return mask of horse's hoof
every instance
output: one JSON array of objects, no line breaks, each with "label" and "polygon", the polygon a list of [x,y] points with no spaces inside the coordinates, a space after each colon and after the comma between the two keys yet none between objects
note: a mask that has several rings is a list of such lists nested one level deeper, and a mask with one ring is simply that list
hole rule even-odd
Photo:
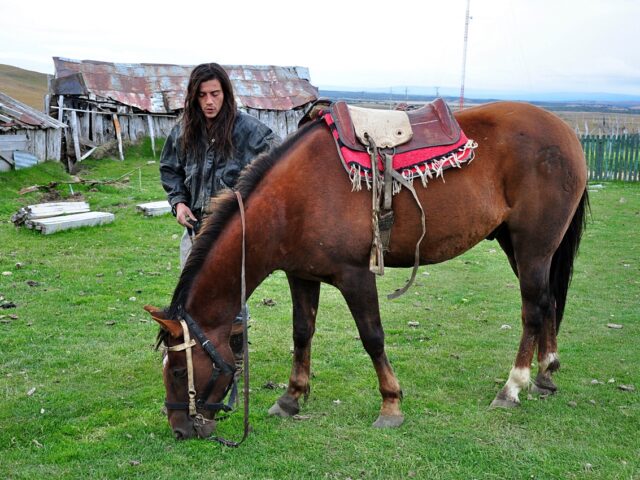
[{"label": "horse's hoof", "polygon": [[519,407],[521,403],[506,398],[502,398],[496,397],[492,402],[490,406],[491,409],[500,408],[512,408]]},{"label": "horse's hoof", "polygon": [[551,395],[555,394],[558,388],[549,376],[538,374],[531,387],[532,392],[542,395]]},{"label": "horse's hoof", "polygon": [[275,416],[283,418],[291,417],[292,415],[288,413],[283,409],[282,409],[278,403],[277,401],[268,411],[268,415]]},{"label": "horse's hoof", "polygon": [[286,394],[285,394],[279,398],[273,406],[269,409],[268,414],[281,417],[290,417],[295,415],[299,413],[300,411],[299,405],[297,399],[293,398]]},{"label": "horse's hoof", "polygon": [[531,392],[538,395],[545,396],[553,395],[557,392],[557,388],[545,388],[545,386],[539,385],[537,383],[533,383],[531,386]]},{"label": "horse's hoof", "polygon": [[403,424],[404,419],[403,415],[392,415],[394,416],[386,415],[380,415],[377,419],[373,424],[374,427],[379,428],[394,428],[398,427]]}]

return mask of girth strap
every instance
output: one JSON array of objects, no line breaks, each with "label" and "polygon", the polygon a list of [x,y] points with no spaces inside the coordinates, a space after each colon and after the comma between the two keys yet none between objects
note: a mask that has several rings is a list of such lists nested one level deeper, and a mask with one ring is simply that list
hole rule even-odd
[{"label": "girth strap", "polygon": [[411,192],[416,203],[420,211],[422,231],[421,235],[416,244],[414,259],[414,265],[412,271],[411,277],[403,287],[390,294],[386,295],[388,299],[394,299],[404,294],[414,282],[419,267],[420,257],[420,245],[426,234],[426,222],[424,210],[420,202],[416,192],[411,182],[408,181],[397,172],[393,168],[390,172],[394,179]]},{"label": "girth strap", "polygon": [[393,187],[393,181],[391,173],[393,170],[393,155],[389,153],[384,153],[384,178],[383,201],[383,205],[380,213],[379,214],[379,223],[380,235],[383,253],[389,250],[391,230],[394,222],[394,214],[392,209]]},{"label": "girth strap", "polygon": [[[371,157],[372,173],[372,214],[373,238],[370,256],[370,269],[374,274],[384,275],[384,252],[389,250],[391,229],[394,222],[394,214],[392,209],[393,179],[410,191],[420,211],[421,219],[422,233],[416,244],[414,259],[414,264],[411,277],[403,287],[388,295],[387,298],[392,299],[397,298],[406,292],[414,282],[420,262],[420,245],[426,234],[426,225],[425,214],[416,192],[411,182],[407,180],[393,168],[393,155],[389,153],[383,153],[383,179],[381,179],[378,169],[378,159],[379,151],[373,139],[365,133],[365,137],[368,142],[368,151]],[[380,206],[380,195],[383,195],[382,210]]]}]

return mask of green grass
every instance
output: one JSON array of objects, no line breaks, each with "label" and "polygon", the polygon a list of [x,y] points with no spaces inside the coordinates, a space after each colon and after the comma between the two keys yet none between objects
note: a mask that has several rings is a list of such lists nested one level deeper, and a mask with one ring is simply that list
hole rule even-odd
[{"label": "green grass", "polygon": [[[21,187],[69,178],[59,164],[47,163],[28,170],[0,174],[0,271],[13,274],[0,277],[0,296],[18,306],[0,312],[0,478],[253,478],[258,479],[461,478],[640,478],[640,392],[621,392],[619,384],[640,385],[639,319],[640,313],[640,185],[611,183],[591,195],[593,216],[583,241],[559,341],[562,370],[555,376],[561,392],[545,400],[523,398],[522,408],[509,411],[487,409],[514,359],[521,332],[518,284],[496,242],[484,242],[466,254],[444,264],[421,268],[415,288],[395,302],[380,299],[388,353],[403,388],[405,424],[398,429],[381,431],[371,427],[380,406],[376,377],[344,302],[335,288],[323,286],[312,360],[312,393],[302,412],[308,420],[274,419],[265,413],[281,392],[263,388],[267,382],[284,383],[288,380],[291,358],[291,304],[284,274],[275,271],[248,301],[254,318],[251,330],[251,435],[242,447],[233,450],[208,441],[175,442],[161,410],[164,394],[159,353],[152,349],[157,328],[142,309],[143,303],[166,305],[177,280],[180,229],[171,216],[145,218],[134,211],[136,203],[164,198],[148,144],[128,150],[126,162],[106,160],[84,162],[83,178],[109,180],[131,171],[128,184],[75,188],[95,209],[113,212],[117,218],[111,225],[62,232],[48,236],[13,227],[8,218],[21,206],[39,201],[40,194],[17,195]],[[408,270],[390,270],[379,282],[381,297],[404,283]],[[220,425],[220,434],[238,439],[242,430],[241,412]],[[623,324],[621,331],[607,328],[607,323]],[[275,306],[264,306],[263,298],[273,298]],[[60,194],[69,195],[69,186],[61,185]],[[408,327],[410,321],[421,322],[417,328]]]}]

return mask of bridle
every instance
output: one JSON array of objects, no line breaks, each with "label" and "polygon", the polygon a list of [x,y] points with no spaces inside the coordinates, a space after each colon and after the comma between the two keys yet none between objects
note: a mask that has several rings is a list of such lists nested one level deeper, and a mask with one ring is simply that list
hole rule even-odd
[{"label": "bridle", "polygon": [[[184,342],[175,346],[167,347],[167,351],[184,351],[186,356],[188,388],[188,402],[169,402],[165,400],[165,408],[173,410],[187,410],[197,428],[213,421],[205,418],[198,410],[217,413],[221,411],[226,412],[231,412],[237,397],[236,365],[227,363],[207,337],[200,327],[188,313],[182,309],[179,321],[182,327]],[[242,439],[238,442],[231,441],[218,437],[210,438],[228,447],[237,447],[247,438],[249,431],[249,366],[248,343],[248,315],[246,307],[245,249],[245,227],[244,207],[241,195],[236,191],[235,193],[238,201],[241,219],[242,229],[241,293],[241,312],[243,327],[243,359],[244,383],[243,387],[244,405],[244,431]],[[190,337],[192,333],[212,361],[213,369],[212,374],[202,394],[199,398],[195,389],[193,368],[192,349],[196,344],[196,340]],[[220,374],[230,376],[230,380],[225,389],[221,402],[211,403],[205,402],[213,391]],[[226,405],[223,400],[228,394],[229,398]]]},{"label": "bridle", "polygon": [[[188,388],[188,402],[171,402],[165,401],[165,408],[175,410],[187,410],[193,419],[199,415],[198,410],[205,410],[213,413],[220,411],[228,412],[232,410],[232,406],[237,396],[237,383],[235,379],[236,366],[226,362],[213,346],[199,326],[188,313],[182,312],[180,321],[183,331],[184,342],[175,346],[167,347],[167,350],[176,352],[184,351],[186,356]],[[192,349],[196,344],[196,340],[190,337],[192,332],[213,363],[212,375],[201,396],[197,397],[194,379],[192,353]],[[228,402],[207,403],[206,400],[211,394],[220,374],[232,376],[226,388],[223,399],[231,392]]]}]

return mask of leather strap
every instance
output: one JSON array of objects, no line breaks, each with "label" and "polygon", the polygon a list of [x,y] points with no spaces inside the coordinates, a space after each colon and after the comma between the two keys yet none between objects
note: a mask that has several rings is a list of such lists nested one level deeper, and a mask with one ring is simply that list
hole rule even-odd
[{"label": "leather strap", "polygon": [[212,437],[213,440],[226,446],[235,448],[241,445],[248,436],[250,430],[249,417],[249,366],[248,331],[248,314],[246,306],[246,244],[246,226],[245,221],[244,206],[241,194],[237,191],[234,191],[238,202],[242,228],[242,243],[241,266],[241,309],[243,328],[243,377],[244,383],[243,387],[244,405],[244,423],[243,435],[240,441],[236,442],[219,437]]},{"label": "leather strap", "polygon": [[[394,221],[394,216],[392,208],[393,179],[410,191],[420,211],[421,217],[422,233],[416,244],[412,274],[410,278],[405,285],[387,296],[388,299],[394,299],[404,294],[414,282],[420,262],[420,245],[426,234],[426,223],[425,214],[416,192],[411,182],[407,180],[393,168],[392,163],[393,158],[392,154],[384,153],[383,185],[379,186],[380,176],[378,169],[378,149],[373,139],[365,133],[365,137],[368,142],[368,151],[371,157],[372,173],[372,214],[373,238],[370,256],[370,271],[379,275],[384,275],[384,252],[388,250],[391,229]],[[383,194],[383,208],[382,213],[380,206],[380,194]]]},{"label": "leather strap", "polygon": [[411,192],[421,214],[421,219],[422,233],[416,244],[414,259],[414,265],[412,271],[411,277],[403,287],[390,294],[386,295],[388,299],[394,299],[404,294],[410,287],[413,283],[417,274],[420,262],[420,245],[426,234],[426,222],[424,210],[420,202],[416,192],[411,182],[406,180],[401,174],[392,169],[391,174],[396,181],[397,181]]},{"label": "leather strap", "polygon": [[384,275],[384,268],[383,247],[381,238],[379,225],[380,207],[380,201],[379,197],[383,186],[379,184],[381,180],[378,170],[378,149],[373,139],[365,133],[365,138],[368,143],[367,148],[371,158],[372,188],[372,221],[373,239],[370,253],[369,270],[373,273],[379,275]]},{"label": "leather strap", "polygon": [[196,402],[196,392],[194,382],[192,354],[192,348],[195,344],[195,340],[191,339],[189,329],[186,322],[181,319],[180,323],[183,330],[183,334],[184,342],[181,344],[173,347],[169,347],[168,350],[175,351],[185,351],[187,367],[188,391],[188,409],[190,417],[194,417],[197,415]]}]

